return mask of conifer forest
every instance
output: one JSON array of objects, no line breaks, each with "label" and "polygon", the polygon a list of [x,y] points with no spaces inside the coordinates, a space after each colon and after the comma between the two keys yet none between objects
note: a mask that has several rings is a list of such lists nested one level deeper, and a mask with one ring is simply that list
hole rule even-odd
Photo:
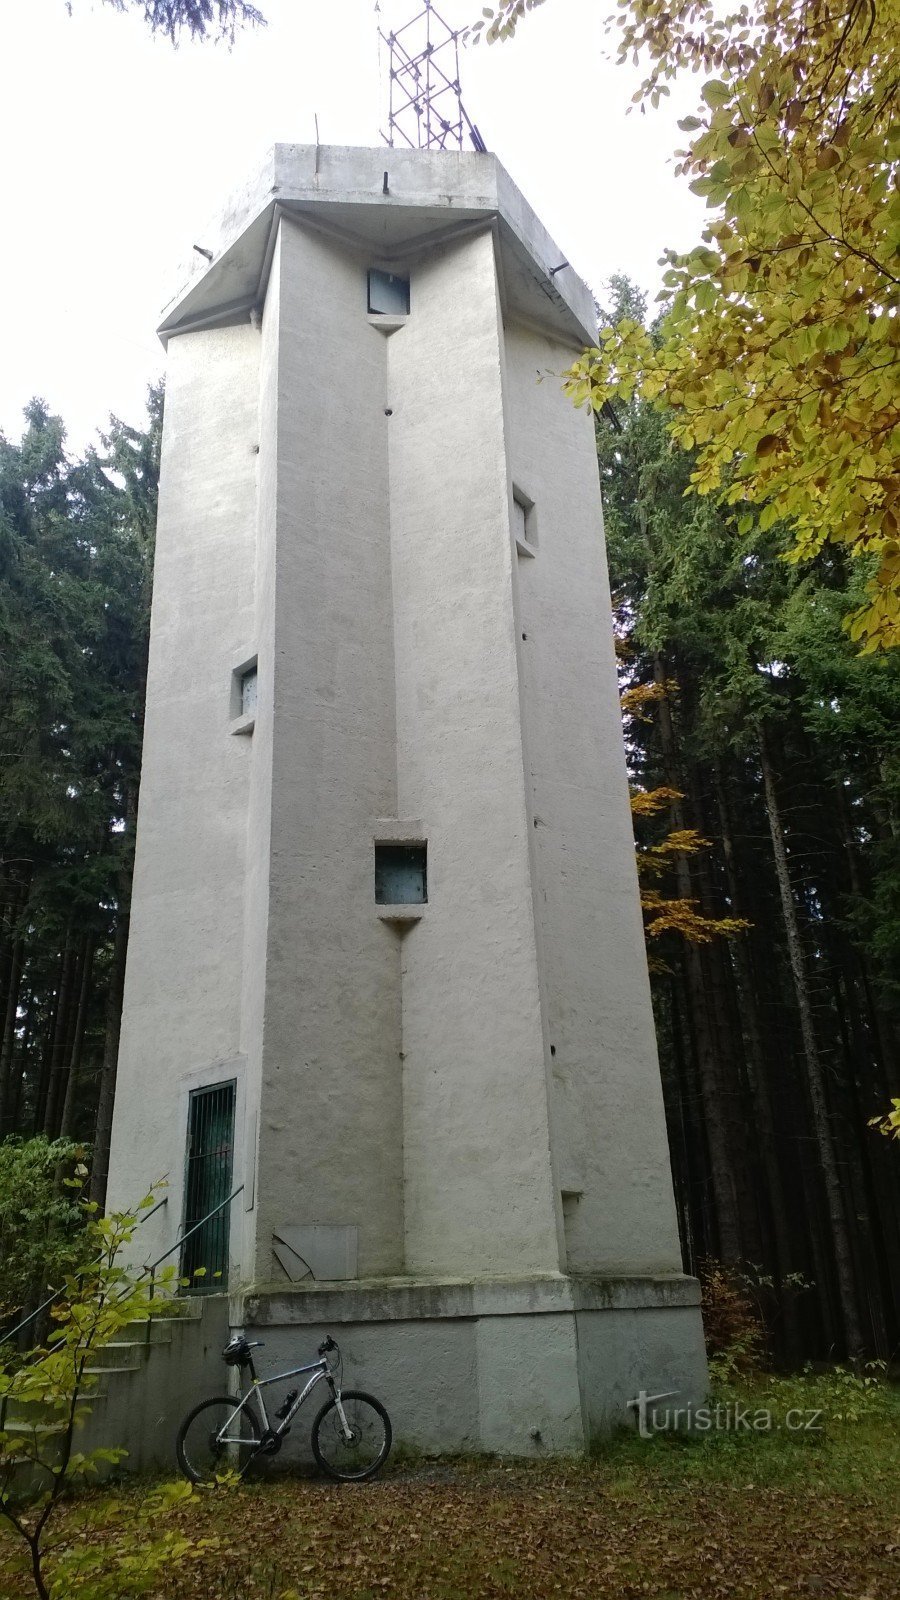
[{"label": "conifer forest", "polygon": [[0,438],[0,890],[0,1136],[43,1134],[81,1139],[93,1146],[93,1198],[104,1198],[127,943],[134,829],[138,796],[162,402],[159,390],[151,393],[146,430],[141,432],[112,419],[99,447],[73,461],[66,452],[63,424],[37,400],[30,405],[20,445]]}]

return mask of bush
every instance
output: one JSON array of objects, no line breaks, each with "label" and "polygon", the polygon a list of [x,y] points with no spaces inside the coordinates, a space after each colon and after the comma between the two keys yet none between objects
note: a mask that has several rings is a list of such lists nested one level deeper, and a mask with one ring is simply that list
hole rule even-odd
[{"label": "bush", "polygon": [[145,1273],[136,1278],[118,1264],[119,1253],[126,1252],[141,1213],[153,1207],[155,1196],[150,1193],[135,1214],[98,1215],[92,1202],[79,1202],[85,1219],[79,1269],[67,1276],[50,1314],[53,1332],[46,1346],[11,1359],[0,1381],[0,1516],[21,1542],[21,1569],[28,1572],[40,1600],[121,1600],[159,1590],[167,1571],[214,1548],[210,1541],[195,1541],[165,1526],[170,1511],[192,1495],[189,1484],[168,1485],[149,1493],[135,1517],[122,1517],[114,1532],[100,1547],[85,1536],[90,1525],[90,1507],[86,1507],[81,1531],[63,1542],[52,1538],[60,1507],[72,1490],[92,1481],[101,1470],[118,1464],[126,1452],[113,1446],[82,1453],[75,1449],[77,1429],[89,1410],[92,1391],[97,1387],[96,1354],[134,1322],[146,1320],[155,1312],[160,1288],[164,1295],[175,1288],[175,1268],[166,1271],[153,1283]]},{"label": "bush", "polygon": [[26,1141],[12,1137],[0,1144],[0,1324],[10,1327],[26,1309],[31,1309],[88,1261],[92,1247],[87,1238],[83,1191],[88,1175],[85,1146],[61,1139],[52,1141],[41,1135]]},{"label": "bush", "polygon": [[714,1261],[706,1261],[700,1268],[703,1324],[712,1380],[731,1381],[736,1377],[749,1375],[760,1370],[765,1350],[765,1335],[760,1314],[747,1282],[741,1275]]}]

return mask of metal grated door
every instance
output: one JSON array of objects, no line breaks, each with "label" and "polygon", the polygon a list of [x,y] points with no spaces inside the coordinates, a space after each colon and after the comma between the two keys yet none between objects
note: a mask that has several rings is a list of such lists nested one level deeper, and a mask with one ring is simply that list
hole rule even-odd
[{"label": "metal grated door", "polygon": [[228,1275],[230,1207],[225,1206],[213,1217],[208,1214],[230,1195],[232,1181],[234,1126],[235,1085],[231,1082],[192,1092],[190,1096],[184,1218],[184,1235],[205,1218],[210,1217],[185,1243],[182,1252],[181,1272],[192,1292],[220,1292],[226,1289]]}]

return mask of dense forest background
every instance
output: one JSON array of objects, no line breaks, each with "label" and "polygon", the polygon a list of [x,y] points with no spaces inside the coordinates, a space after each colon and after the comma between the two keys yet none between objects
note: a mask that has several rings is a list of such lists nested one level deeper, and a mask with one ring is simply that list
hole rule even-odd
[{"label": "dense forest background", "polygon": [[[836,544],[811,567],[786,564],[778,528],[737,538],[733,513],[686,490],[692,458],[671,444],[660,412],[635,402],[597,421],[636,836],[678,1210],[686,1270],[703,1272],[720,1262],[761,1308],[773,1358],[785,1362],[867,1353],[889,1359],[900,1341],[900,1159],[868,1124],[900,1093],[900,663],[895,654],[859,657],[840,624],[867,578]],[[138,793],[162,403],[154,390],[143,432],[112,419],[99,448],[71,461],[60,420],[33,402],[21,445],[0,442],[0,1134],[70,1136],[93,1145],[92,1195],[104,1199],[128,924],[134,825]],[[609,317],[645,311],[637,291],[617,279]]]},{"label": "dense forest background", "polygon": [[[835,543],[813,564],[791,565],[782,558],[791,536],[778,528],[737,537],[735,511],[687,490],[693,458],[670,442],[663,414],[639,402],[617,407],[618,428],[600,418],[598,437],[629,762],[670,1143],[686,1268],[696,1272],[715,1259],[744,1280],[764,1311],[775,1355],[786,1361],[867,1352],[890,1358],[900,1338],[900,1167],[896,1149],[867,1126],[900,1091],[900,665],[896,651],[861,657],[841,624],[870,574]],[[645,314],[644,302],[631,285],[616,279],[608,320]]]},{"label": "dense forest background", "polygon": [[38,1133],[82,1139],[93,1145],[92,1195],[104,1198],[127,938],[134,827],[139,779],[163,392],[150,393],[147,427],[141,432],[111,418],[108,434],[79,461],[67,457],[63,424],[37,400],[30,405],[20,446],[0,437],[0,1042],[0,1137]]}]

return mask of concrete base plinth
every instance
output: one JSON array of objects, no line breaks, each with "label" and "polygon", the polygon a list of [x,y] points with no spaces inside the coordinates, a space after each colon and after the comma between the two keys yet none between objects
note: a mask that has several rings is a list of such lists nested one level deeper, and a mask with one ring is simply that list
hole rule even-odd
[{"label": "concrete base plinth", "polygon": [[[681,1276],[571,1277],[563,1276],[470,1282],[398,1279],[248,1293],[231,1300],[230,1322],[266,1344],[257,1364],[263,1377],[315,1359],[316,1346],[329,1331],[341,1345],[344,1387],[365,1389],[381,1399],[390,1413],[397,1445],[429,1453],[490,1452],[528,1456],[581,1452],[613,1428],[635,1424],[631,1403],[640,1392],[673,1392],[672,1406],[704,1399],[707,1379],[697,1281]],[[317,1397],[298,1415],[282,1453],[288,1459],[305,1460]]]}]

